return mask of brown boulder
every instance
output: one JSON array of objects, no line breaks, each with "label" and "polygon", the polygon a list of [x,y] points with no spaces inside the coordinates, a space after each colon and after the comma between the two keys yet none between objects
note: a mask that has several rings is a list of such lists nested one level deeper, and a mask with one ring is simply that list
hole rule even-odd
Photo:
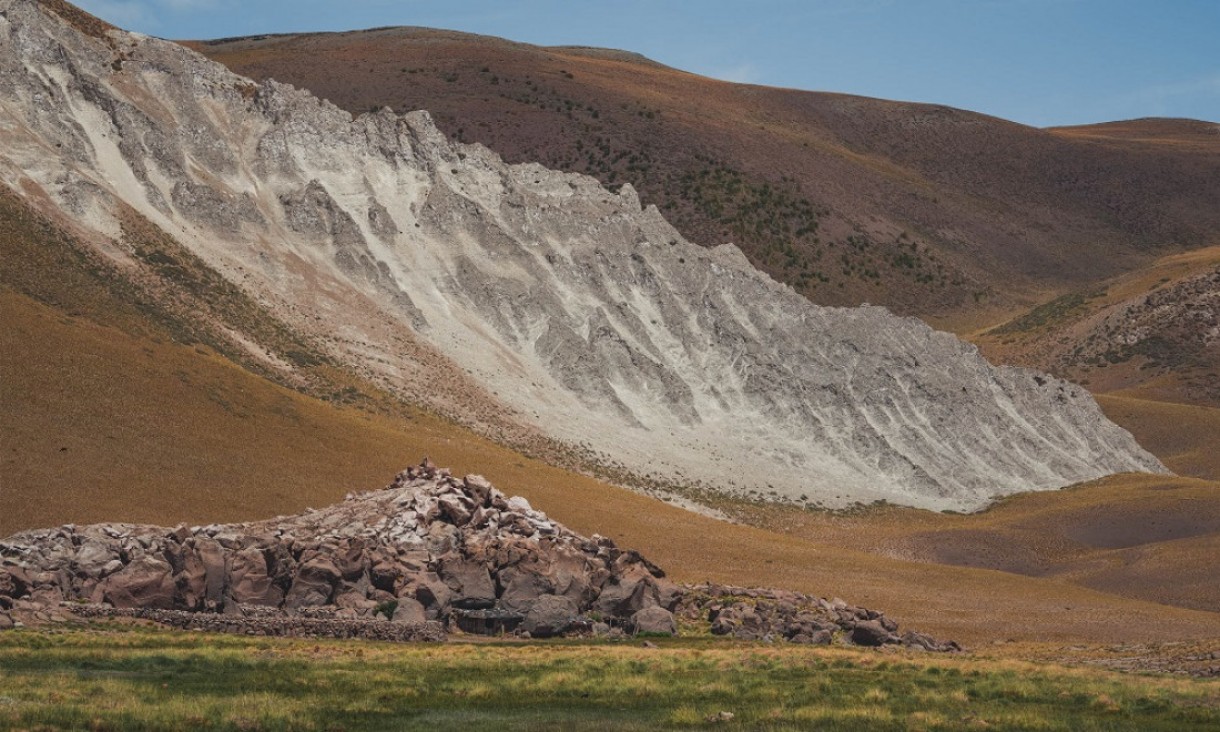
[{"label": "brown boulder", "polygon": [[522,568],[514,567],[502,571],[499,575],[499,580],[503,587],[499,600],[500,607],[517,612],[526,613],[537,599],[543,595],[556,594],[553,583],[534,568]]},{"label": "brown boulder", "polygon": [[401,623],[424,623],[428,619],[426,613],[424,606],[418,601],[409,597],[402,597],[397,600],[397,605],[393,613],[391,621]]},{"label": "brown boulder", "polygon": [[205,571],[205,582],[203,594],[203,603],[204,609],[211,610],[217,609],[223,605],[225,587],[227,579],[227,571],[224,551],[220,544],[210,539],[202,538],[196,539],[194,545],[197,556]]},{"label": "brown boulder", "polygon": [[28,575],[20,568],[13,565],[6,565],[0,568],[0,596],[15,598],[26,596],[30,582]]},{"label": "brown boulder", "polygon": [[230,596],[236,603],[266,606],[279,606],[283,599],[283,590],[270,579],[264,553],[258,548],[252,547],[232,554],[230,570]]},{"label": "brown boulder", "polygon": [[285,598],[285,606],[292,609],[321,606],[329,603],[334,593],[335,586],[341,580],[341,573],[332,560],[326,556],[316,555],[297,568],[297,573]]},{"label": "brown boulder", "polygon": [[631,625],[635,633],[677,635],[677,625],[674,615],[670,611],[658,606],[641,609],[631,617]]},{"label": "brown boulder", "polygon": [[343,580],[356,581],[364,574],[369,564],[362,541],[356,540],[339,547],[330,557]]},{"label": "brown boulder", "polygon": [[532,637],[542,638],[560,635],[568,629],[578,617],[579,612],[574,602],[569,598],[556,595],[544,595],[535,601],[525,616],[521,628]]},{"label": "brown boulder", "polygon": [[592,607],[600,613],[617,617],[628,618],[645,608],[660,605],[656,580],[646,571],[637,570],[610,580],[602,589]]},{"label": "brown boulder", "polygon": [[121,570],[107,577],[104,583],[103,594],[105,601],[117,608],[144,608],[167,609],[173,608],[176,590],[172,575],[172,568],[167,562],[148,556],[143,556],[132,561]]},{"label": "brown boulder", "polygon": [[334,605],[341,609],[353,610],[359,615],[371,614],[377,603],[367,597],[364,591],[357,587],[348,586],[336,592]]},{"label": "brown boulder", "polygon": [[114,567],[111,563],[119,559],[118,551],[108,544],[96,539],[86,538],[76,552],[73,562],[77,574],[83,577],[99,577],[105,574],[104,570],[109,569],[113,571]]},{"label": "brown boulder", "polygon": [[443,519],[457,526],[463,526],[470,522],[474,508],[470,500],[460,495],[453,494],[442,496],[438,500],[438,508]]},{"label": "brown boulder", "polygon": [[404,575],[403,567],[396,562],[387,558],[382,558],[373,563],[369,572],[369,578],[374,587],[380,590],[392,593],[399,589],[400,582]]},{"label": "brown boulder", "polygon": [[206,592],[206,584],[207,573],[206,568],[196,552],[190,549],[185,549],[181,555],[181,569],[175,576],[179,606],[189,610],[197,610],[202,609]]},{"label": "brown boulder", "polygon": [[440,577],[452,591],[451,604],[455,607],[465,609],[480,609],[492,607],[496,602],[495,586],[485,565],[481,563],[455,558],[447,558],[440,561],[438,571]]},{"label": "brown boulder", "polygon": [[857,645],[874,647],[886,644],[899,642],[898,638],[891,633],[877,620],[867,620],[856,623],[851,633],[851,641]]},{"label": "brown boulder", "polygon": [[437,619],[443,616],[448,609],[453,593],[449,587],[435,572],[426,572],[416,575],[410,583],[405,586],[399,597],[409,597],[418,600],[425,609],[428,619]]},{"label": "brown boulder", "polygon": [[484,507],[489,507],[491,501],[493,486],[487,479],[480,475],[474,474],[465,476],[463,480],[463,484],[466,491],[475,501],[477,506]]}]

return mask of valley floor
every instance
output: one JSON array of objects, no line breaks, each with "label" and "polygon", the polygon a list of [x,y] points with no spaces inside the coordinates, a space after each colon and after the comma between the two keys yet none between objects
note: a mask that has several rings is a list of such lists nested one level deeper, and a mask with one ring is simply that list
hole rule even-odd
[{"label": "valley floor", "polygon": [[475,725],[498,729],[802,729],[935,730],[939,729],[1144,730],[1215,729],[1220,723],[1220,681],[1160,676],[1141,676],[1012,660],[996,654],[968,657],[739,643],[707,638],[609,642],[394,644],[355,641],[299,640],[206,635],[128,627],[58,631],[17,631],[0,635],[0,727],[38,729],[213,729],[258,730],[468,729]]}]

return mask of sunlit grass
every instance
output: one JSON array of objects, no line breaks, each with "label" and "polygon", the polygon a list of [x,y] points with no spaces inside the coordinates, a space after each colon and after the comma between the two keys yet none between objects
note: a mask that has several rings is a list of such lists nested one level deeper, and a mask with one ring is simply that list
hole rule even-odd
[{"label": "sunlit grass", "polygon": [[33,729],[351,730],[370,729],[456,729],[478,724],[501,729],[637,729],[714,727],[728,729],[915,729],[1148,730],[1213,729],[1220,724],[1220,682],[1164,677],[1132,676],[1011,661],[917,655],[882,655],[871,651],[732,643],[709,639],[661,641],[658,649],[627,643],[453,643],[442,645],[407,645],[351,641],[269,639],[134,629],[51,632],[14,631],[0,636],[0,728]]}]

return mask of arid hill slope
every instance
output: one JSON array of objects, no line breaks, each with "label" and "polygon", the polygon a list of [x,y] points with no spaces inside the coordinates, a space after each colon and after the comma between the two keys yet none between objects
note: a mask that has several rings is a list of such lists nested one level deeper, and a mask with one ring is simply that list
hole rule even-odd
[{"label": "arid hill slope", "polygon": [[1140,270],[1073,291],[1043,303],[998,326],[974,334],[970,337],[992,360],[1043,369],[1085,385],[1095,392],[1214,408],[1220,405],[1220,247],[1209,247],[1159,259]]},{"label": "arid hill slope", "polygon": [[449,142],[425,112],[351,115],[308,93],[270,81],[257,85],[178,45],[121,31],[84,33],[30,0],[0,0],[6,18],[0,28],[0,176],[15,192],[81,234],[116,274],[156,278],[173,294],[188,332],[291,383],[306,384],[326,367],[341,367],[415,402],[488,427],[507,424],[559,441],[601,463],[680,488],[828,506],[879,500],[936,508],[975,509],[1004,493],[1053,488],[1118,472],[1164,470],[1130,436],[1107,421],[1084,390],[1041,374],[991,366],[955,337],[877,308],[821,308],[755,270],[732,244],[703,249],[686,240],[627,185],[615,194],[587,176],[550,171],[536,164],[508,165],[484,146]]},{"label": "arid hill slope", "polygon": [[426,107],[446,134],[459,140],[483,142],[511,162],[538,161],[550,167],[591,174],[609,186],[629,181],[690,240],[709,245],[733,240],[754,264],[821,304],[878,303],[957,328],[987,322],[994,314],[1137,268],[1158,255],[1220,241],[1220,126],[1185,120],[1149,120],[1084,128],[1041,130],[945,107],[720,82],[661,66],[631,54],[593,49],[543,48],[488,37],[416,28],[385,28],[361,32],[251,37],[188,44],[246,76],[275,79],[306,88],[354,113],[389,106],[399,112]]}]

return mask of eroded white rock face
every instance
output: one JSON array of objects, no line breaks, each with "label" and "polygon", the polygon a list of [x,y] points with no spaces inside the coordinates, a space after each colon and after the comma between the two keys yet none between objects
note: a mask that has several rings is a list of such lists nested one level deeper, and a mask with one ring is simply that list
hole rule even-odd
[{"label": "eroded white rock face", "polygon": [[424,112],[352,116],[304,92],[271,82],[258,86],[175,44],[117,31],[102,39],[83,36],[29,0],[0,0],[0,177],[18,191],[44,191],[60,209],[100,234],[118,236],[120,203],[130,205],[295,326],[330,338],[336,356],[400,385],[427,362],[406,363],[397,339],[410,332],[467,371],[473,381],[544,433],[658,477],[792,498],[805,496],[831,506],[878,499],[933,508],[974,509],[1001,493],[1057,487],[1119,471],[1162,471],[1161,465],[1104,416],[1084,389],[1034,372],[989,366],[967,343],[879,308],[820,308],[753,269],[733,245],[704,249],[685,241],[651,206],[643,210],[629,185],[613,194],[588,177],[553,172],[536,165],[508,166],[484,147],[449,143]]}]

